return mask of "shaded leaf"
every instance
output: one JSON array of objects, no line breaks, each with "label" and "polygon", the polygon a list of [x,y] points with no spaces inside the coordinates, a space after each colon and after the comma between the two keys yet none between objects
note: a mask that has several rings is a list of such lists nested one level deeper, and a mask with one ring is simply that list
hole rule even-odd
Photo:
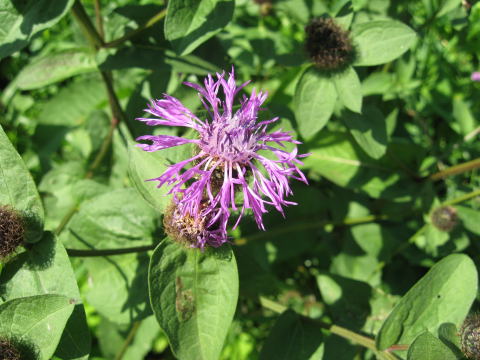
[{"label": "shaded leaf", "polygon": [[455,354],[444,344],[438,339],[429,332],[427,331],[417,337],[409,348],[407,356],[407,360],[436,360],[440,359],[445,360],[456,360],[457,358]]},{"label": "shaded leaf", "polygon": [[336,90],[339,98],[346,108],[352,111],[357,113],[361,113],[362,109],[362,89],[360,81],[356,72],[352,67],[348,67],[345,71],[337,75],[333,78]]}]

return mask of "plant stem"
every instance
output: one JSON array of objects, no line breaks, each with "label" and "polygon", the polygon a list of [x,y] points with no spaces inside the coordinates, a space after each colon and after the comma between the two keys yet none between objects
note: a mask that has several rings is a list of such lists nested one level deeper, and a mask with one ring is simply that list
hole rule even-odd
[{"label": "plant stem", "polygon": [[97,49],[103,46],[104,42],[102,38],[93,25],[85,10],[80,1],[81,0],[76,0],[73,5],[71,9],[72,13],[78,22],[82,30],[93,45],[95,49]]},{"label": "plant stem", "polygon": [[122,37],[112,41],[104,44],[103,47],[108,48],[117,47],[131,38],[137,35],[144,30],[152,26],[163,19],[166,15],[167,11],[166,8],[158,13],[148,20],[145,24],[134,30],[128,33]]},{"label": "plant stem", "polygon": [[475,197],[480,196],[480,189],[479,189],[477,190],[476,190],[466,194],[453,199],[442,203],[442,206],[454,205],[460,203],[464,201],[466,201]]},{"label": "plant stem", "polygon": [[450,176],[458,174],[472,170],[478,168],[480,168],[480,158],[478,158],[461,164],[455,165],[441,171],[435,173],[429,176],[428,179],[435,181],[440,180],[448,176]]},{"label": "plant stem", "polygon": [[103,19],[101,13],[101,7],[100,0],[95,0],[94,3],[95,8],[95,12],[96,24],[97,30],[101,38],[104,39],[105,37],[105,35],[103,25]]},{"label": "plant stem", "polygon": [[133,325],[118,354],[116,355],[115,360],[121,360],[125,354],[130,344],[133,340],[136,334],[141,323],[140,321],[137,321],[133,323]]},{"label": "plant stem", "polygon": [[63,231],[65,227],[71,219],[78,209],[77,205],[74,206],[69,209],[69,210],[62,219],[60,223],[53,233],[58,236]]},{"label": "plant stem", "polygon": [[155,245],[142,246],[126,248],[114,249],[102,249],[94,250],[96,249],[88,250],[73,249],[67,248],[66,250],[69,256],[74,257],[93,257],[108,256],[112,256],[132,253],[149,251],[154,249],[158,245],[154,244]]}]

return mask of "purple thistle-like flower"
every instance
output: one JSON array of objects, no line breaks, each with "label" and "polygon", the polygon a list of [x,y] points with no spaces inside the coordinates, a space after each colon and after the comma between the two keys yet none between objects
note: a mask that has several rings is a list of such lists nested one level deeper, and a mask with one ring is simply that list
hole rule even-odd
[{"label": "purple thistle-like flower", "polygon": [[[216,81],[210,74],[204,81],[204,87],[190,82],[183,83],[197,90],[202,102],[208,113],[208,119],[200,119],[175,98],[166,94],[162,100],[153,100],[146,111],[158,118],[137,118],[149,125],[183,126],[198,131],[198,138],[190,139],[167,135],[149,135],[141,136],[136,140],[147,140],[152,144],[138,144],[146,151],[151,152],[190,143],[195,144],[198,150],[192,157],[170,166],[160,177],[148,180],[159,181],[158,186],[171,185],[169,193],[174,195],[177,210],[184,216],[202,220],[206,229],[215,229],[215,235],[206,240],[204,233],[198,240],[196,246],[203,247],[202,242],[215,247],[227,241],[226,228],[231,211],[241,210],[234,227],[236,227],[247,209],[251,209],[258,227],[264,230],[262,215],[267,212],[266,205],[272,205],[283,214],[283,207],[296,204],[284,198],[293,193],[288,182],[290,177],[307,183],[306,178],[297,165],[303,163],[298,159],[309,154],[298,155],[296,146],[291,153],[285,150],[284,143],[300,144],[288,132],[278,131],[267,133],[267,126],[279,118],[257,122],[257,114],[267,97],[267,93],[253,91],[250,97],[243,96],[238,110],[234,112],[234,99],[249,82],[236,87],[233,68],[228,78],[223,74],[216,74]],[[259,154],[260,149],[274,154],[275,159]],[[243,204],[239,205],[235,198],[235,194],[241,191]],[[219,95],[220,88],[223,93],[222,100]]]},{"label": "purple thistle-like flower", "polygon": [[471,75],[471,79],[472,81],[476,81],[479,82],[480,80],[480,72],[473,72]]}]

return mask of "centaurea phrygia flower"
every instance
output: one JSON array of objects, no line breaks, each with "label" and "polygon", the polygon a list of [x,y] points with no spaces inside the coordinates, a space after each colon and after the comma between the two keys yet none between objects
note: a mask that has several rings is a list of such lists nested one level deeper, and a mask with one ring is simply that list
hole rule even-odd
[{"label": "centaurea phrygia flower", "polygon": [[[208,117],[200,119],[175,98],[166,94],[162,100],[153,100],[145,111],[158,118],[141,118],[137,119],[152,125],[180,126],[194,129],[198,134],[198,138],[190,139],[167,135],[150,135],[140,136],[137,140],[149,140],[152,144],[138,144],[146,151],[151,152],[185,144],[195,144],[198,150],[194,156],[171,166],[160,176],[150,180],[159,182],[158,188],[165,184],[173,186],[168,193],[174,194],[174,201],[181,215],[208,222],[204,223],[205,229],[222,229],[223,236],[216,236],[206,240],[208,245],[218,246],[227,241],[226,232],[227,221],[232,211],[240,210],[240,214],[234,226],[235,228],[247,209],[251,209],[258,226],[264,230],[262,215],[267,212],[266,205],[272,205],[283,214],[283,206],[296,204],[284,198],[293,193],[288,183],[290,177],[307,183],[305,176],[297,166],[300,158],[307,155],[298,155],[296,146],[290,153],[284,149],[284,143],[300,144],[288,132],[276,131],[268,133],[266,129],[268,125],[278,120],[278,117],[264,121],[257,121],[257,114],[267,97],[266,93],[253,90],[250,97],[243,95],[238,110],[234,111],[234,99],[248,82],[236,87],[233,68],[227,80],[224,73],[216,75],[216,81],[210,74],[204,81],[204,87],[188,82],[184,84],[198,91],[201,100],[208,113]],[[260,149],[271,152],[277,159],[272,160],[259,153]],[[235,202],[235,194],[240,191],[243,195],[241,206]],[[222,90],[223,96],[218,93]]]},{"label": "centaurea phrygia flower", "polygon": [[476,82],[480,81],[480,72],[476,71],[478,72],[473,72],[471,75],[471,80],[474,81],[478,81]]}]

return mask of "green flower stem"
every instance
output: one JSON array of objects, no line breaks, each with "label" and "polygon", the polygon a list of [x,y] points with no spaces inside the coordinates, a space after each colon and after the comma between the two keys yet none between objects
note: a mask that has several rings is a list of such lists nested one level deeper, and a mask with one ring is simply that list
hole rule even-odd
[{"label": "green flower stem", "polygon": [[105,37],[105,35],[103,25],[103,19],[101,13],[101,7],[100,0],[95,0],[94,3],[95,8],[95,12],[96,24],[97,30],[101,38],[104,39]]},{"label": "green flower stem", "polygon": [[134,30],[128,33],[122,37],[112,41],[104,44],[103,47],[108,48],[117,47],[146,29],[152,26],[163,19],[166,15],[167,11],[164,9],[158,13],[148,20],[145,24]]},{"label": "green flower stem", "polygon": [[62,219],[60,223],[54,232],[57,236],[63,231],[65,227],[71,219],[78,209],[78,206],[76,205],[69,209],[69,210]]},{"label": "green flower stem", "polygon": [[141,323],[140,321],[135,321],[137,322],[134,322],[130,331],[122,346],[122,347],[117,355],[116,354],[115,360],[121,360],[125,354],[129,346],[133,340],[138,330]]},{"label": "green flower stem", "polygon": [[72,13],[78,22],[82,30],[93,46],[97,49],[103,46],[104,42],[102,38],[95,28],[80,1],[81,0],[76,0],[71,9]]},{"label": "green flower stem", "polygon": [[[333,324],[329,324],[321,321],[313,320],[323,328],[331,333],[341,337],[371,350],[377,355],[379,359],[386,360],[396,360],[395,356],[387,352],[383,352],[378,350],[375,345],[375,340],[347,329],[343,327]],[[282,313],[289,308],[274,301],[264,297],[260,297],[260,302],[263,307],[272,311],[278,314]]]},{"label": "green flower stem", "polygon": [[157,244],[153,244],[153,245],[133,247],[128,248],[110,249],[95,249],[87,250],[73,249],[67,248],[66,250],[68,255],[72,257],[93,257],[108,256],[112,256],[133,253],[140,252],[144,252],[154,250]]},{"label": "green flower stem", "polygon": [[480,196],[480,189],[479,189],[477,190],[476,190],[461,196],[445,202],[441,204],[443,205],[442,206],[454,205],[471,199]]},{"label": "green flower stem", "polygon": [[433,181],[437,181],[446,178],[446,177],[462,173],[473,170],[474,169],[480,168],[480,158],[479,158],[460,164],[456,165],[435,173],[429,176],[428,179],[432,180]]}]

